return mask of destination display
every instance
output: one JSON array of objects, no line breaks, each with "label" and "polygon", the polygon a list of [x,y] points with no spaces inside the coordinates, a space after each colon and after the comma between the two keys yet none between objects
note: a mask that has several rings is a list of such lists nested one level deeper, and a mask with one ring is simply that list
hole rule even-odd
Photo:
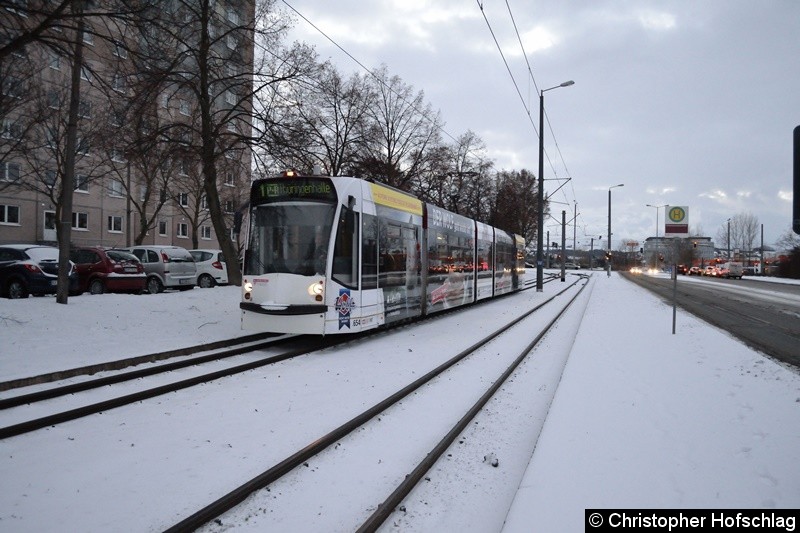
[{"label": "destination display", "polygon": [[255,181],[251,190],[251,199],[254,204],[270,203],[291,200],[331,201],[336,202],[337,194],[330,180],[325,178],[298,177],[289,179],[285,178],[273,178]]}]

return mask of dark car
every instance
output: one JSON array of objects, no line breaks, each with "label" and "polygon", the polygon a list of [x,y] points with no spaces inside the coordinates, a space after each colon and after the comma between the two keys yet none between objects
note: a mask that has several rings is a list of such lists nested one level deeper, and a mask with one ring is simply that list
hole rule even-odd
[{"label": "dark car", "polygon": [[71,250],[70,259],[75,263],[81,292],[87,291],[93,294],[101,294],[105,292],[127,292],[139,294],[144,291],[147,278],[143,266],[136,256],[130,253],[118,250],[108,250],[98,247],[79,247]]},{"label": "dark car", "polygon": [[678,266],[677,264],[677,271],[678,273],[683,275],[687,275],[689,271],[689,267],[688,266],[683,264],[679,264]]},{"label": "dark car", "polygon": [[[14,299],[26,298],[31,294],[35,296],[57,293],[58,263],[59,249],[51,246],[10,244],[0,246],[0,295],[7,298]],[[73,265],[70,261],[70,294],[79,294],[78,278]]]}]

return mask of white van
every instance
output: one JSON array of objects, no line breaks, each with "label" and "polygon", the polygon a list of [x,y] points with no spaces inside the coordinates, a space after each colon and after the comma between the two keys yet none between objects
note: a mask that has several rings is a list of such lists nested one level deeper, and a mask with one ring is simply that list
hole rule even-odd
[{"label": "white van", "polygon": [[741,279],[744,274],[744,268],[741,262],[730,262],[722,265],[723,270],[725,273],[725,277],[729,279],[732,278]]},{"label": "white van", "polygon": [[150,294],[161,293],[166,287],[180,290],[190,290],[197,284],[197,268],[193,257],[185,248],[167,245],[162,246],[154,245],[143,245],[122,249],[135,255],[141,262],[147,275],[146,289]]}]

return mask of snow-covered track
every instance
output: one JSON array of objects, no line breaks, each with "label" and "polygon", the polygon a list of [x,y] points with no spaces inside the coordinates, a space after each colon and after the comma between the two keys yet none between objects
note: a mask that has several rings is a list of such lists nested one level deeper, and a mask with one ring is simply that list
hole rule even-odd
[{"label": "snow-covered track", "polygon": [[[539,342],[552,328],[588,283],[587,276],[576,276],[574,281],[558,293],[479,340],[409,384],[359,414],[328,433],[316,439],[250,480],[166,530],[170,532],[193,531],[213,521],[222,524],[218,517],[233,509],[257,491],[267,488],[300,466],[308,466],[308,461],[347,437],[356,433],[366,425],[375,423],[381,419],[380,415],[446,372],[515,327],[522,323],[537,311],[554,302],[560,302],[560,307],[554,312],[555,316],[543,327],[534,332],[526,331],[520,335],[534,335],[532,339],[521,353],[508,365],[460,419],[413,470],[384,503],[378,505],[376,511],[360,529],[364,531],[374,531],[393,511],[396,506],[424,475],[477,414]],[[564,303],[560,297],[580,284],[579,290]]]},{"label": "snow-covered track", "polygon": [[[282,361],[345,342],[350,339],[303,338],[303,342],[290,344],[289,349],[282,352],[239,364],[233,364],[211,372],[204,372],[190,378],[175,381],[97,402],[0,427],[0,439],[8,438],[137,402],[173,392]],[[157,376],[188,367],[218,362],[235,356],[281,345],[290,340],[286,339],[279,341],[266,341],[250,343],[230,349],[134,371],[117,374],[7,398],[0,400],[0,410],[5,410],[51,399],[56,399],[114,384],[118,384],[147,377]]]}]

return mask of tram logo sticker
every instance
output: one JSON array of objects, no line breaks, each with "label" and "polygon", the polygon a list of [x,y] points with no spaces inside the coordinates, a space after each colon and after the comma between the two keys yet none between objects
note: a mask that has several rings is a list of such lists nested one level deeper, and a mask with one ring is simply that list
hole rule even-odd
[{"label": "tram logo sticker", "polygon": [[355,302],[351,295],[350,289],[342,288],[339,291],[339,295],[335,302],[335,308],[339,315],[339,329],[345,326],[350,330],[351,316],[351,312],[355,306]]}]

